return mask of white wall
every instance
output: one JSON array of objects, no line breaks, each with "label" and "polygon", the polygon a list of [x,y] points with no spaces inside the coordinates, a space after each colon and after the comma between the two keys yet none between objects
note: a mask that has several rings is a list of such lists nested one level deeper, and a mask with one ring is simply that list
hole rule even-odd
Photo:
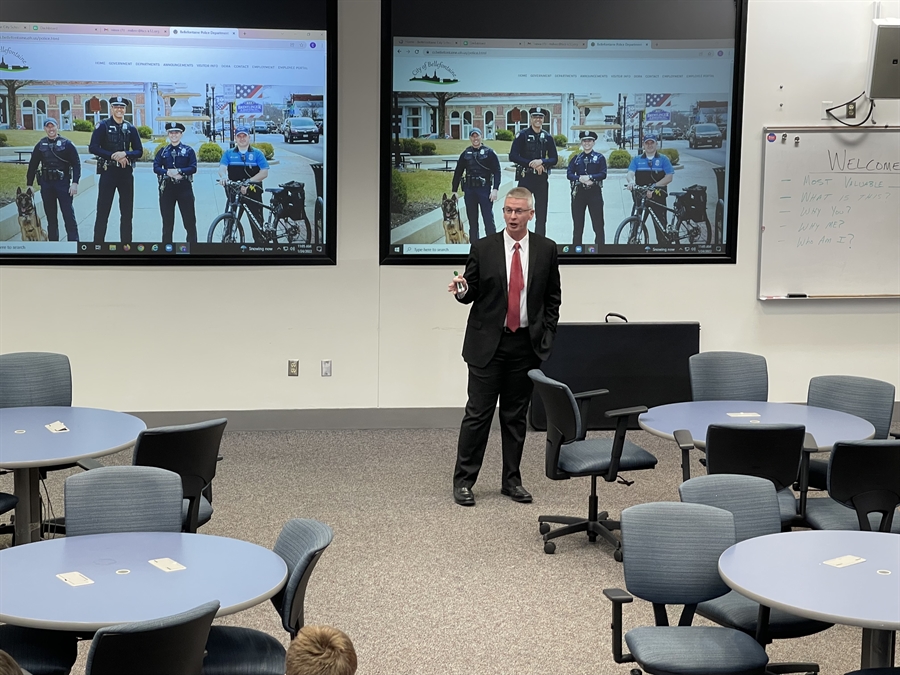
[{"label": "white wall", "polygon": [[[113,268],[43,267],[0,268],[0,351],[41,350],[66,352],[74,363],[76,404],[145,411],[427,407],[463,406],[465,399],[465,367],[459,355],[466,309],[451,300],[445,289],[453,267],[378,267],[378,151],[379,3],[373,0],[339,0],[340,40],[339,265],[334,268]],[[729,349],[757,352],[768,357],[771,400],[805,400],[807,380],[816,374],[855,374],[887,380],[900,387],[900,300],[759,303],[756,293],[761,158],[759,132],[766,125],[818,125],[821,100],[844,101],[862,92],[870,25],[876,3],[865,0],[750,0],[738,256],[738,265],[564,267],[561,321],[599,321],[609,311],[621,312],[634,321],[699,320],[702,350]],[[900,105],[885,101],[876,108],[879,123],[900,124]],[[900,0],[881,2],[882,17],[900,17]],[[334,359],[334,377],[319,378],[319,360]],[[301,377],[286,377],[286,359],[300,358]]]}]

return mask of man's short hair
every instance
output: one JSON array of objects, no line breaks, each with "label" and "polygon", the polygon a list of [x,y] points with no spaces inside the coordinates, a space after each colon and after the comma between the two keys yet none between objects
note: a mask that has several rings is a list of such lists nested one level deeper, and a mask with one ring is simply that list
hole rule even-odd
[{"label": "man's short hair", "polygon": [[506,199],[526,199],[529,203],[529,208],[534,209],[534,198],[532,192],[526,188],[522,187],[514,187],[506,194]]},{"label": "man's short hair", "polygon": [[346,634],[335,628],[328,626],[307,625],[300,629],[297,635],[288,648],[286,659],[286,675],[354,675],[357,668],[357,657],[352,642]]},{"label": "man's short hair", "polygon": [[23,672],[21,668],[17,663],[7,652],[0,650],[0,675],[23,675]]}]

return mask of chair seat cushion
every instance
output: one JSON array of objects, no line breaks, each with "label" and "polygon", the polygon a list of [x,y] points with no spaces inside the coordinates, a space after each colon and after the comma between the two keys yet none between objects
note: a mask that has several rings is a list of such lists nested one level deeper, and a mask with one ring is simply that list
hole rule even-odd
[{"label": "chair seat cushion", "polygon": [[796,497],[790,488],[784,488],[777,492],[778,503],[782,523],[787,524],[792,522],[798,514],[798,507]]},{"label": "chair seat cushion", "polygon": [[[854,510],[843,505],[830,497],[808,498],[806,510],[806,520],[813,529],[824,530],[859,530],[859,523],[857,515]],[[891,532],[900,534],[900,511],[895,511],[891,528]],[[870,514],[869,519],[872,529],[877,530],[880,523],[880,514]]]},{"label": "chair seat cushion", "polygon": [[[198,527],[206,523],[211,519],[213,512],[213,508],[211,504],[205,497],[201,496],[200,499],[198,511]],[[182,514],[183,522],[186,523],[187,521],[189,510],[189,500],[184,498],[183,503]]]},{"label": "chair seat cushion", "polygon": [[762,675],[768,659],[764,649],[749,635],[727,628],[697,626],[673,627],[644,627],[632,629],[625,636],[626,644],[639,665],[646,671],[655,675],[741,675],[755,673]]},{"label": "chair seat cushion", "polygon": [[[603,474],[609,469],[612,450],[612,439],[606,438],[593,438],[564,445],[560,448],[558,466],[562,471],[575,475]],[[618,471],[625,471],[649,469],[655,467],[657,463],[657,458],[639,446],[625,440]]]},{"label": "chair seat cushion", "polygon": [[207,654],[203,662],[203,675],[285,675],[286,650],[275,637],[254,629],[230,626],[211,626],[206,646]]},{"label": "chair seat cushion", "polygon": [[8,653],[24,669],[35,675],[68,675],[77,658],[77,639],[75,633],[27,628],[8,625],[0,625],[0,648]]},{"label": "chair seat cushion", "polygon": [[[721,597],[698,604],[697,613],[717,623],[754,635],[757,627],[759,604],[732,590]],[[804,618],[773,608],[770,612],[768,635],[770,639],[788,639],[808,636],[830,628],[834,624]]]}]

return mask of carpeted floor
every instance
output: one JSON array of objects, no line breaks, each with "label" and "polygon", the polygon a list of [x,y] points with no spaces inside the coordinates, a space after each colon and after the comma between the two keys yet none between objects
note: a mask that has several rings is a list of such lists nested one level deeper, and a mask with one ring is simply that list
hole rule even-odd
[{"label": "carpeted floor", "polygon": [[[360,675],[432,675],[629,674],[630,666],[614,664],[610,649],[610,606],[601,593],[607,587],[624,587],[621,565],[613,561],[610,546],[579,535],[561,538],[555,555],[544,555],[536,521],[539,514],[586,515],[589,479],[552,482],[543,475],[544,435],[530,432],[522,465],[523,481],[536,497],[531,505],[517,504],[499,494],[500,459],[499,432],[492,435],[482,475],[474,490],[478,504],[473,508],[459,507],[451,499],[451,478],[457,435],[456,429],[433,430],[252,432],[226,433],[222,450],[225,456],[214,483],[214,517],[200,532],[240,538],[271,548],[284,521],[296,517],[319,519],[334,528],[335,538],[313,574],[306,598],[306,622],[331,624],[347,632],[357,646]],[[629,436],[660,458],[657,470],[628,474],[634,485],[600,484],[600,505],[616,517],[626,506],[652,501],[678,501],[679,455],[675,444],[638,431]],[[772,644],[768,650],[773,661],[817,661],[824,675],[839,675],[859,667],[861,628],[838,626],[816,636]],[[218,621],[261,629],[289,643],[274,608],[268,603]],[[625,628],[652,623],[652,609],[638,600],[625,608]],[[61,512],[64,472],[55,472],[46,483],[55,512]],[[105,464],[130,463],[129,451],[105,459]],[[88,645],[83,643],[74,673],[82,673]],[[0,476],[0,490],[12,491],[12,476]],[[692,472],[704,471],[694,460]]]}]

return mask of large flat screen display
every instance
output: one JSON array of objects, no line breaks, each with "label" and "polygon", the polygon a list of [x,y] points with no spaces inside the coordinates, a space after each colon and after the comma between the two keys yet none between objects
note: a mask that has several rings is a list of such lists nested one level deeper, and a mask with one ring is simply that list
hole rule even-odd
[{"label": "large flat screen display", "polygon": [[0,259],[4,262],[75,262],[129,264],[251,263],[330,264],[336,260],[334,165],[336,152],[335,1],[306,0],[298,5],[257,7],[235,2],[73,3],[26,3],[9,0],[0,7]]},{"label": "large flat screen display", "polygon": [[400,0],[384,0],[382,98],[382,261],[388,263],[444,262],[465,256],[472,241],[503,229],[503,196],[516,185],[530,188],[536,200],[531,229],[554,240],[565,262],[735,262],[735,251],[745,0],[561,0],[555,3],[527,0],[511,5],[494,0],[456,2],[450,12],[442,4]]}]

